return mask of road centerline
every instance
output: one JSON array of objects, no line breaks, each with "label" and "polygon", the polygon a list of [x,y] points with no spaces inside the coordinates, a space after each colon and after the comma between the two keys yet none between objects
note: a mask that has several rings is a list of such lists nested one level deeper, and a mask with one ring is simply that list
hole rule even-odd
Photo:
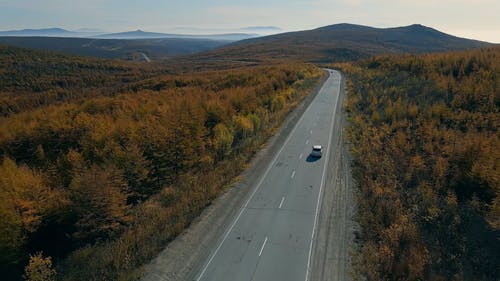
[{"label": "road centerline", "polygon": [[279,205],[279,209],[281,209],[284,202],[285,197],[282,197],[281,201]]},{"label": "road centerline", "polygon": [[268,240],[268,237],[266,236],[261,248],[258,256],[260,257],[261,256],[265,246]]}]

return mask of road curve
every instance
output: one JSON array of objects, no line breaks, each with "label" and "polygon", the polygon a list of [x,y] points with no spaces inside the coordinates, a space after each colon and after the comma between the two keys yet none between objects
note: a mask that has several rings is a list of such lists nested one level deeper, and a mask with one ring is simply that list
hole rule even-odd
[{"label": "road curve", "polygon": [[[339,115],[339,106],[341,79],[340,72],[328,70],[329,76],[316,96],[297,123],[244,204],[212,250],[206,261],[200,268],[194,280],[232,280],[267,280],[306,281],[311,279],[317,231],[318,218],[320,213],[323,192],[329,171],[327,164],[333,148],[332,137],[341,133],[334,130],[334,124]],[[317,159],[310,157],[311,147],[317,144],[322,145],[324,149],[322,158]]]}]

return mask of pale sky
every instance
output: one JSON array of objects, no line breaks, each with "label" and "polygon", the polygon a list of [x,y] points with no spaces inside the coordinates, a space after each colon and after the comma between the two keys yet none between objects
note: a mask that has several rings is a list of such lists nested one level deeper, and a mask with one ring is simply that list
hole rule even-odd
[{"label": "pale sky", "polygon": [[237,31],[241,28],[249,26],[276,26],[285,31],[304,30],[343,22],[380,27],[391,27],[408,25],[416,23],[422,24],[456,36],[500,43],[500,0],[322,0],[169,0],[84,0],[80,1],[62,0],[0,0],[0,30],[59,27],[72,30],[82,28],[100,29],[110,32],[116,32],[140,29],[157,32],[212,33]]}]

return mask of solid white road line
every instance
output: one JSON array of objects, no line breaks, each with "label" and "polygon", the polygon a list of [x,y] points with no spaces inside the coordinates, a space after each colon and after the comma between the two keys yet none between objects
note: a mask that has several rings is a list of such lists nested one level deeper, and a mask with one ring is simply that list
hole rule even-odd
[{"label": "solid white road line", "polygon": [[335,116],[337,109],[338,102],[340,94],[340,89],[339,94],[336,99],[332,115],[330,133],[329,137],[328,144],[325,151],[326,155],[324,166],[321,183],[318,197],[317,202],[315,217],[313,226],[313,230],[311,235],[310,246],[309,250],[307,267],[306,272],[305,281],[309,281],[309,272],[311,264],[311,260],[313,244],[315,233],[318,217],[320,206],[323,188],[325,181],[325,176],[328,164],[329,156],[329,148],[331,143],[333,132]]},{"label": "solid white road line", "polygon": [[284,202],[285,197],[282,197],[281,201],[279,205],[279,209],[281,209]]},{"label": "solid white road line", "polygon": [[263,251],[268,239],[268,237],[265,237],[265,239],[263,243],[259,253],[259,257],[261,256]]}]

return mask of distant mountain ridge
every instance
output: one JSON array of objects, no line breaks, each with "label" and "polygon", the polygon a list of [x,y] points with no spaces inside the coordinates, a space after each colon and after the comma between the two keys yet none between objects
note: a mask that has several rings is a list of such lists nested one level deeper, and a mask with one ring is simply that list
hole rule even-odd
[{"label": "distant mountain ridge", "polygon": [[[237,41],[245,39],[254,38],[260,36],[260,35],[252,31],[253,29],[247,30],[252,33],[242,32],[230,33],[193,35],[187,34],[175,34],[167,33],[151,32],[140,30],[130,31],[115,33],[108,33],[94,29],[81,29],[74,31],[72,31],[60,28],[44,28],[42,29],[26,29],[16,30],[0,31],[0,36],[27,37],[64,37],[85,38],[108,39],[150,39],[173,38],[209,39],[214,40],[218,40]],[[262,31],[267,30],[272,27],[263,27]]]},{"label": "distant mountain ridge", "polygon": [[258,34],[235,33],[204,35],[191,35],[150,32],[139,30],[118,33],[102,34],[99,30],[83,29],[76,31],[71,31],[59,28],[48,28],[46,29],[29,29],[6,31],[0,31],[0,44],[11,46],[62,52],[75,55],[93,56],[104,58],[113,58],[146,61],[163,59],[181,55],[187,55],[217,48],[235,41],[256,37]]},{"label": "distant mountain ridge", "polygon": [[311,30],[284,33],[239,41],[219,49],[196,55],[201,59],[219,59],[226,58],[231,60],[262,59],[271,58],[296,59],[314,62],[325,62],[354,60],[379,54],[404,53],[422,53],[446,51],[461,50],[473,48],[492,46],[491,43],[456,37],[422,25],[416,24],[402,27],[386,28],[379,28],[343,23],[318,28]]},{"label": "distant mountain ridge", "polygon": [[89,56],[105,58],[113,58],[129,60],[158,60],[180,55],[185,55],[205,51],[219,47],[229,43],[228,41],[204,39],[176,38],[140,39],[133,40],[115,39],[74,38],[48,37],[0,37],[0,44],[11,46],[60,52],[68,54]]},{"label": "distant mountain ridge", "polygon": [[111,39],[148,39],[171,38],[180,38],[203,39],[222,40],[235,41],[258,37],[258,34],[240,33],[213,34],[201,35],[175,34],[166,33],[148,32],[141,30],[134,31],[130,31],[117,33],[103,34],[94,37],[96,38]]},{"label": "distant mountain ridge", "polygon": [[131,39],[152,38],[166,38],[171,36],[173,34],[168,34],[153,32],[148,32],[138,29],[140,30],[122,32],[116,33],[108,33],[102,34],[95,36],[96,38],[113,39]]},{"label": "distant mountain ridge", "polygon": [[[307,61],[317,63],[326,63],[340,61],[351,61],[380,54],[423,53],[460,50],[483,47],[496,46],[491,43],[456,37],[419,24],[389,28],[380,28],[344,23],[303,31],[291,32],[259,37],[255,34],[235,33],[204,35],[189,35],[149,32],[141,30],[88,36],[80,36],[89,33],[72,31],[56,28],[42,29],[38,30],[30,29],[0,32],[0,43],[14,46],[67,52],[73,54],[130,59],[138,54],[144,53],[155,60],[180,55],[186,56],[185,59],[206,60],[253,61],[275,59],[290,59]],[[272,29],[272,27],[250,27],[250,29]],[[55,37],[81,37],[79,38],[53,38]]]},{"label": "distant mountain ridge", "polygon": [[67,30],[60,28],[44,28],[42,29],[24,29],[16,30],[0,31],[0,36],[53,36],[64,37],[75,36],[82,33],[83,32],[76,32]]}]

